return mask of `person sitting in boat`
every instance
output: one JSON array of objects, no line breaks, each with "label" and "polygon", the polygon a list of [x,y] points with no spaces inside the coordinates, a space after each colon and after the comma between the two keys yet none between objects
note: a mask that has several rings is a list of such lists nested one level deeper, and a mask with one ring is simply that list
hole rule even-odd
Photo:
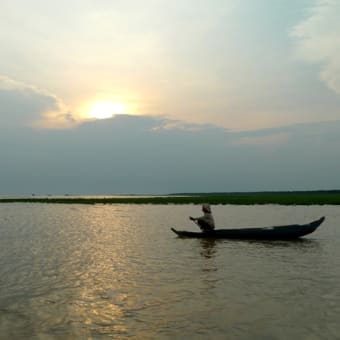
[{"label": "person sitting in boat", "polygon": [[210,205],[208,204],[203,204],[202,206],[202,210],[204,214],[203,216],[196,218],[190,216],[189,219],[195,222],[200,228],[203,232],[211,231],[215,229],[214,219],[212,215]]}]

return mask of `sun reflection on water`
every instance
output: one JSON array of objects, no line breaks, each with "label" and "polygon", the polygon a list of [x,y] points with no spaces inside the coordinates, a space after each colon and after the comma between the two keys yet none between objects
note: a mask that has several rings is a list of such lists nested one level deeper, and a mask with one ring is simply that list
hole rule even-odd
[{"label": "sun reflection on water", "polygon": [[[276,218],[280,213],[284,217],[295,213],[298,218],[308,219],[321,212],[333,217],[333,225],[327,224],[310,241],[295,243],[267,243],[179,239],[171,233],[170,227],[193,228],[187,218],[196,207],[191,206],[113,205],[19,205],[0,207],[0,226],[2,234],[0,241],[1,264],[0,268],[1,288],[0,330],[3,338],[56,338],[83,339],[132,338],[138,339],[179,338],[224,338],[227,331],[235,338],[246,338],[248,333],[261,338],[283,331],[292,338],[307,338],[310,334],[310,321],[318,329],[323,329],[329,339],[338,332],[339,299],[338,290],[340,272],[337,268],[338,240],[334,237],[338,218],[337,208],[317,207],[276,207],[274,213],[271,207],[215,207],[214,211],[217,221],[237,221],[242,224],[253,220],[262,223],[265,218]],[[298,328],[289,327],[295,319],[299,320]],[[326,322],[329,326],[327,330],[323,327]],[[263,329],[269,330],[265,335]]]}]

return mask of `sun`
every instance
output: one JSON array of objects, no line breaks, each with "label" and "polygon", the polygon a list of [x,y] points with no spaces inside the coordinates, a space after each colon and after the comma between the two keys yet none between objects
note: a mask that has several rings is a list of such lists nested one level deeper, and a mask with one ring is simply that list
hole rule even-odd
[{"label": "sun", "polygon": [[89,116],[92,118],[99,119],[107,119],[112,117],[116,115],[123,114],[126,112],[126,104],[120,102],[104,101],[100,101],[102,102],[97,102],[92,105],[89,112]]}]

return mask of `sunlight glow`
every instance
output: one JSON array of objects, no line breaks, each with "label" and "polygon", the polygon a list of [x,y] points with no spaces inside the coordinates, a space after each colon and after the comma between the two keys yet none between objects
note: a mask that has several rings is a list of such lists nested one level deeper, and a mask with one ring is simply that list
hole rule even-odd
[{"label": "sunlight glow", "polygon": [[120,102],[102,101],[103,102],[97,102],[93,104],[90,110],[89,115],[91,118],[100,119],[105,119],[110,118],[115,115],[122,114],[126,113],[126,106],[125,104]]}]

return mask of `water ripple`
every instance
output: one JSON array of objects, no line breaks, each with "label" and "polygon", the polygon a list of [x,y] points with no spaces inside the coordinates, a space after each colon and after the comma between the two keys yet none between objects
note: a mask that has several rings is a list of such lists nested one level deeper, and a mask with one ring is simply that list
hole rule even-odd
[{"label": "water ripple", "polygon": [[[90,206],[12,204],[0,206],[0,339],[105,339],[109,338],[156,339],[185,338],[206,339],[267,339],[308,338],[335,339],[340,332],[338,321],[340,301],[338,286],[340,275],[338,267],[340,238],[337,229],[340,216],[334,207],[274,207],[270,206],[252,207],[213,207],[217,221],[226,220],[234,226],[257,224],[270,225],[276,219],[289,222],[287,215],[298,223],[323,215],[327,215],[327,223],[311,237],[296,242],[183,240],[177,238],[169,231],[170,227],[179,226],[192,214],[193,206],[152,206],[106,205]],[[188,222],[186,229],[193,228]]]}]

